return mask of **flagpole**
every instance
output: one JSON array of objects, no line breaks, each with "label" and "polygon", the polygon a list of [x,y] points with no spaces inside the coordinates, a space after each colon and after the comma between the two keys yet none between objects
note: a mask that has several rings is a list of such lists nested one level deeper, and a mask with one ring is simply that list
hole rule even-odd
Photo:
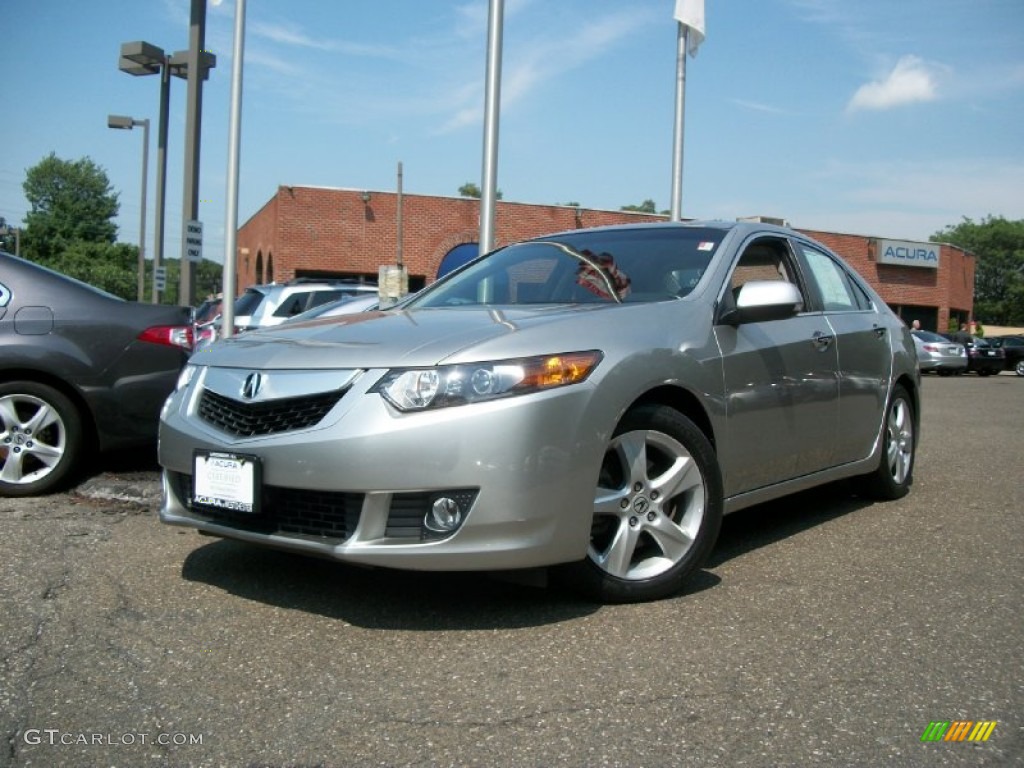
[{"label": "flagpole", "polygon": [[498,133],[500,110],[500,94],[503,12],[504,0],[490,0],[488,30],[484,127],[484,142],[482,172],[479,248],[480,255],[490,251],[495,247],[495,212],[496,208]]},{"label": "flagpole", "polygon": [[229,139],[227,177],[228,185],[225,218],[225,249],[222,291],[221,337],[227,338],[234,334],[234,304],[237,286],[237,252],[239,168],[245,27],[246,0],[236,0],[229,116]]},{"label": "flagpole", "polygon": [[688,25],[677,21],[677,61],[672,172],[672,182],[670,216],[670,221],[682,221],[682,191],[683,171],[686,65],[688,42]]}]

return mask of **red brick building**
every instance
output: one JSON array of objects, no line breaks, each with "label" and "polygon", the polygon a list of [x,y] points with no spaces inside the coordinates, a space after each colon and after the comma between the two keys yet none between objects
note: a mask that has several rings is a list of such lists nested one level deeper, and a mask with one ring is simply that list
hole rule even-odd
[{"label": "red brick building", "polygon": [[[252,284],[287,281],[299,277],[346,277],[376,280],[380,266],[398,262],[398,197],[396,193],[282,185],[271,199],[241,227],[238,235],[237,284],[239,291]],[[917,318],[925,328],[947,329],[949,321],[962,322],[970,319],[973,303],[975,257],[954,246],[905,242],[805,230],[809,234],[845,258],[908,323]],[[479,231],[479,199],[403,194],[402,199],[402,261],[409,274],[410,289],[416,289],[435,279],[446,258],[460,262],[475,254]],[[604,211],[566,206],[497,202],[495,238],[497,246],[547,233],[582,227],[665,220],[665,216],[618,211]]]}]

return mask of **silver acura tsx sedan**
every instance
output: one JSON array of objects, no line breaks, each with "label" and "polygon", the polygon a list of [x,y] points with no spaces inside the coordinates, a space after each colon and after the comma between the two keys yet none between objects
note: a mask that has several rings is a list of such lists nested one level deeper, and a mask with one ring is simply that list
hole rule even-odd
[{"label": "silver acura tsx sedan", "polygon": [[711,222],[581,229],[514,244],[485,255],[389,310],[289,324],[220,341],[192,358],[162,413],[159,456],[163,469],[162,521],[220,536],[364,565],[426,570],[505,570],[550,566],[547,572],[600,601],[639,601],[671,596],[702,565],[715,543],[723,514],[829,481],[858,477],[857,489],[878,498],[897,499],[910,489],[918,430],[919,380],[914,344],[908,330],[861,278],[825,247],[789,229],[760,224]]}]

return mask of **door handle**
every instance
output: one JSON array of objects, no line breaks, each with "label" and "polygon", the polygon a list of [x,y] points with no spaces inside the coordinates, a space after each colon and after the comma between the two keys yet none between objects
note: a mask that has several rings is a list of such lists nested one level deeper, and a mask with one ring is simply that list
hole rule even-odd
[{"label": "door handle", "polygon": [[820,331],[816,331],[813,335],[812,342],[815,347],[818,351],[825,351],[831,344],[834,338],[834,336],[830,334],[826,334]]},{"label": "door handle", "polygon": [[887,333],[887,328],[883,326],[876,326],[873,331],[878,339],[884,338]]}]

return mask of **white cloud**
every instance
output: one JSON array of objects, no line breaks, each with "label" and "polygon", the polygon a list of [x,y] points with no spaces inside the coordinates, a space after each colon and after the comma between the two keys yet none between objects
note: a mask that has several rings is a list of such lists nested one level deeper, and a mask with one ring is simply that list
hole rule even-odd
[{"label": "white cloud", "polygon": [[740,107],[746,110],[781,115],[789,115],[793,114],[788,110],[761,102],[750,101],[742,99],[732,98],[731,102]]},{"label": "white cloud", "polygon": [[254,35],[282,44],[322,50],[333,50],[336,46],[333,42],[324,40],[317,40],[307,35],[294,25],[276,23],[257,22],[251,25],[251,30]]},{"label": "white cloud", "polygon": [[[506,53],[502,66],[501,91],[501,108],[506,109],[528,98],[537,86],[572,71],[601,56],[612,46],[633,34],[647,22],[648,16],[630,9],[587,20],[570,31],[560,30],[544,35],[536,34],[523,45]],[[441,128],[440,132],[445,133],[477,123],[482,119],[483,88],[478,80],[474,80],[460,91],[466,101]],[[519,0],[518,10],[526,8],[533,0]]]},{"label": "white cloud", "polygon": [[890,73],[883,79],[867,83],[859,87],[846,107],[848,112],[863,110],[883,110],[912,103],[932,101],[938,97],[937,69],[916,56],[908,55],[901,58]]}]

